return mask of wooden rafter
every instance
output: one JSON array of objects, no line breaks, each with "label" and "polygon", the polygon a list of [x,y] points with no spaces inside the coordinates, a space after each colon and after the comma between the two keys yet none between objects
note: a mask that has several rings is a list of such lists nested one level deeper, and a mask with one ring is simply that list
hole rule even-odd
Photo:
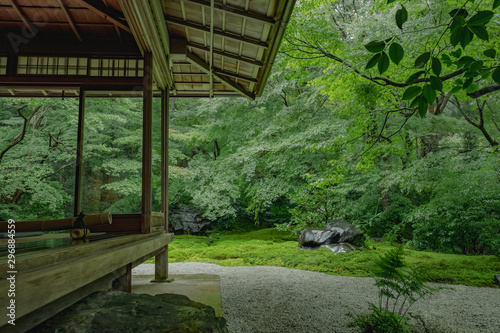
[{"label": "wooden rafter", "polygon": [[69,24],[75,35],[80,42],[82,42],[82,38],[80,33],[73,19],[72,18],[66,5],[65,5],[63,0],[58,0],[61,10],[63,11],[65,16],[68,21]]},{"label": "wooden rafter", "polygon": [[[213,76],[230,88],[244,96],[252,100],[255,100],[255,95],[250,92],[227,76],[217,73],[213,73]],[[186,56],[188,60],[192,65],[196,67],[208,75],[210,72],[209,65],[205,62],[200,57],[195,54],[191,52],[187,52]]]},{"label": "wooden rafter", "polygon": [[111,22],[125,31],[131,33],[130,29],[126,22],[120,18],[121,13],[113,9],[108,7],[102,2],[95,0],[75,0],[96,14],[105,19]]},{"label": "wooden rafter", "polygon": [[[257,79],[251,77],[245,76],[224,70],[222,70],[219,68],[213,68],[213,74],[217,74],[229,77],[236,78],[236,79],[244,81],[253,83],[257,83]],[[200,75],[207,76],[211,75],[208,73],[203,70],[203,72],[195,73],[197,72],[173,72],[173,75],[180,75],[184,76],[193,75]],[[191,61],[188,65],[193,65]],[[209,68],[209,64],[207,64],[207,68]],[[179,63],[175,63],[176,66]],[[198,66],[195,67],[199,68]]]},{"label": "wooden rafter", "polygon": [[30,21],[25,15],[20,7],[16,1],[17,0],[10,0],[12,8],[16,11],[27,28],[31,33],[33,35],[37,34],[36,33],[36,29],[32,23]]},{"label": "wooden rafter", "polygon": [[[219,49],[214,48],[213,53],[219,55],[223,57],[230,58],[238,61],[256,66],[261,67],[263,66],[263,63],[259,61],[241,56],[231,53],[223,51]],[[204,51],[209,51],[209,48],[206,47],[200,44],[189,42],[188,41],[187,46],[190,47],[195,48]]]},{"label": "wooden rafter", "polygon": [[[273,18],[263,15],[247,11],[226,5],[222,3],[216,2],[214,5],[215,9],[233,14],[245,18],[247,18],[261,22],[272,24],[276,22]],[[195,3],[204,6],[210,7],[210,2],[203,0],[183,0],[189,3]]]},{"label": "wooden rafter", "polygon": [[[247,37],[243,37],[239,35],[234,34],[219,30],[214,30],[214,34],[222,37],[235,40],[241,42],[257,46],[264,48],[268,48],[269,47],[268,43],[262,41]],[[187,21],[182,20],[176,17],[166,16],[165,18],[166,22],[177,25],[194,29],[205,32],[210,33],[210,28],[199,24]]]},{"label": "wooden rafter", "polygon": [[213,71],[215,73],[230,77],[249,82],[256,83],[258,82],[258,80],[254,78],[246,76],[240,74],[234,73],[216,68],[214,68]]}]

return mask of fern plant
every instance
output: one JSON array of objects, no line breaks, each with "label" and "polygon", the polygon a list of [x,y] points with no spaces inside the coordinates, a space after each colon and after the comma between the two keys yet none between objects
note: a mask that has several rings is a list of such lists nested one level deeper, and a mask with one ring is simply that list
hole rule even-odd
[{"label": "fern plant", "polygon": [[402,245],[399,245],[385,254],[381,256],[377,263],[377,267],[375,271],[376,279],[376,285],[379,289],[379,301],[378,308],[387,310],[402,316],[406,316],[414,303],[420,299],[432,294],[435,289],[428,286],[421,272],[414,268],[407,266],[404,260],[404,250]]},{"label": "fern plant", "polygon": [[376,279],[376,285],[379,290],[379,299],[378,306],[370,303],[373,311],[369,314],[355,316],[352,326],[359,327],[363,332],[386,333],[410,332],[412,329],[407,317],[418,317],[411,314],[409,311],[413,304],[420,299],[431,295],[436,289],[429,286],[426,282],[421,272],[417,269],[408,266],[404,260],[404,250],[402,245],[399,245],[380,257],[376,264],[376,268],[374,272]]}]

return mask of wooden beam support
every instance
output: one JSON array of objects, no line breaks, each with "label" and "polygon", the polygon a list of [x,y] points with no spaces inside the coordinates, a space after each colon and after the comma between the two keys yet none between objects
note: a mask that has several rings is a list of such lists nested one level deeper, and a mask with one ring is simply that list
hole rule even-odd
[{"label": "wooden beam support", "polygon": [[[219,30],[214,30],[214,34],[222,37],[257,46],[264,48],[268,48],[269,47],[268,43],[255,39],[234,34]],[[169,16],[165,16],[166,23],[169,23],[185,27],[194,29],[205,32],[210,33],[210,28],[199,24],[187,21],[182,20],[178,18]]]},{"label": "wooden beam support", "polygon": [[155,282],[166,282],[168,279],[168,246],[167,244],[162,252],[155,256]]},{"label": "wooden beam support", "polygon": [[58,0],[60,7],[64,14],[73,32],[79,41],[82,42],[82,40],[83,40],[79,31],[73,19],[70,14],[68,9],[63,0]]},{"label": "wooden beam support", "polygon": [[141,233],[150,233],[151,229],[152,197],[152,114],[153,92],[153,62],[151,53],[145,53],[144,58],[144,72],[145,74],[143,82],[143,133],[142,168],[142,192],[141,225]]},{"label": "wooden beam support", "polygon": [[[243,87],[228,77],[220,74],[214,73],[213,76],[235,91],[248,98],[252,100],[255,100],[255,95],[248,91]],[[207,74],[209,74],[209,66],[199,57],[195,54],[191,52],[187,52],[186,56],[188,61],[194,66],[201,70]]]},{"label": "wooden beam support", "polygon": [[142,85],[142,79],[139,77],[99,77],[81,76],[59,75],[35,76],[25,75],[13,76],[15,77],[5,76],[0,76],[0,85],[2,88],[9,87],[8,89],[20,88],[39,89],[59,89],[66,88],[66,90],[75,90],[76,86],[93,86],[103,90],[127,90]]},{"label": "wooden beam support", "polygon": [[[226,5],[218,2],[214,4],[215,9],[236,15],[241,17],[250,19],[265,23],[274,24],[276,21],[271,17],[267,17],[267,16],[251,12],[250,12]],[[198,4],[202,6],[210,7],[210,2],[203,0],[183,0],[189,3],[194,3]]]},{"label": "wooden beam support", "polygon": [[36,35],[37,29],[30,21],[25,15],[20,7],[17,3],[16,0],[10,0],[12,8],[16,11],[27,28],[33,36]]},{"label": "wooden beam support", "polygon": [[75,183],[74,206],[74,216],[78,216],[81,211],[81,193],[82,185],[83,159],[84,137],[84,130],[85,108],[86,92],[81,87],[79,95],[79,111],[78,120],[77,143],[76,170],[75,177]]},{"label": "wooden beam support", "polygon": [[[238,61],[256,66],[261,67],[263,66],[263,63],[259,61],[252,59],[240,56],[236,54],[231,53],[217,49],[213,48],[213,53],[219,55],[223,57],[230,58]],[[210,48],[207,47],[200,44],[195,43],[191,42],[187,42],[187,46],[208,52],[210,52]]]},{"label": "wooden beam support", "polygon": [[130,263],[125,266],[125,270],[124,274],[119,276],[119,277],[112,281],[112,290],[120,291],[130,293],[132,289],[131,287],[132,277],[132,264]]},{"label": "wooden beam support", "polygon": [[125,19],[120,16],[123,14],[115,10],[106,6],[103,2],[96,0],[75,0],[85,7],[101,17],[111,22],[125,31],[131,34],[131,31]]},{"label": "wooden beam support", "polygon": [[[38,34],[36,38],[29,39],[29,43],[24,44],[22,43],[18,45],[18,50],[15,50],[5,34],[0,34],[0,51],[13,55],[13,59],[17,59],[15,54],[42,56],[69,56],[86,57],[90,56],[105,57],[109,56],[130,57],[143,57],[132,35],[124,34],[121,42],[114,38],[90,39],[86,38],[81,43],[72,36],[68,38],[62,38],[57,35]],[[16,70],[17,66],[13,61],[11,62],[9,56],[8,67]]]}]

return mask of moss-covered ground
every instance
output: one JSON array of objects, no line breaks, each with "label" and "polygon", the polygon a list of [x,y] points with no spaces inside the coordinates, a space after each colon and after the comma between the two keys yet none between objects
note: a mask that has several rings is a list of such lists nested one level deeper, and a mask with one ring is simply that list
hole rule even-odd
[{"label": "moss-covered ground", "polygon": [[[248,232],[212,232],[207,236],[193,236],[189,235],[175,236],[174,242],[169,245],[169,262],[202,262],[213,263],[224,266],[277,266],[303,270],[315,271],[335,275],[363,277],[373,276],[374,260],[378,259],[380,254],[392,247],[389,243],[368,241],[365,249],[348,253],[341,253],[336,255],[326,248],[321,248],[317,251],[301,250],[298,246],[297,237],[288,233],[271,228]],[[443,283],[473,286],[497,287],[493,280],[494,275],[500,272],[500,258],[493,256],[470,256],[417,251],[406,249],[405,254],[406,262],[411,265],[420,267],[426,275],[428,281]]]}]

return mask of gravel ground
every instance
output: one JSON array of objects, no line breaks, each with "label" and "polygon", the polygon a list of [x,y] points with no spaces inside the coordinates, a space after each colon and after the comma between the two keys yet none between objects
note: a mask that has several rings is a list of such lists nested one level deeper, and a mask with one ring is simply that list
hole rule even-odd
[{"label": "gravel ground", "polygon": [[[341,332],[355,332],[346,326],[350,319],[347,313],[361,313],[369,311],[368,302],[377,303],[377,291],[372,278],[362,278],[327,275],[327,274],[276,267],[226,267],[204,263],[173,263],[168,266],[170,274],[214,274],[220,276],[223,316],[227,320],[230,333]],[[411,312],[421,315],[427,327],[433,327],[430,332],[458,332],[462,333],[485,332],[500,333],[500,289],[471,287],[456,285],[440,285],[450,288],[438,291],[430,298],[416,302]],[[134,275],[154,274],[154,264],[143,264],[133,270]]]}]

